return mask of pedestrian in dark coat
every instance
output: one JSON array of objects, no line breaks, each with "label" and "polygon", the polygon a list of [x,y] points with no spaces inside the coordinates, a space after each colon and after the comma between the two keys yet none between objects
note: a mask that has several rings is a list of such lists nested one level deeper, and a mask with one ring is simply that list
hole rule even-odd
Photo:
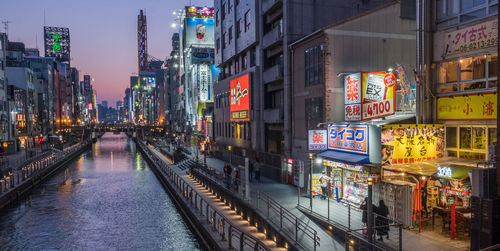
[{"label": "pedestrian in dark coat", "polygon": [[387,217],[388,217],[389,212],[388,208],[383,200],[379,200],[379,205],[376,211],[377,216],[376,219],[377,234],[380,238],[378,240],[382,241],[384,235],[388,237],[386,238],[389,239],[389,221]]}]

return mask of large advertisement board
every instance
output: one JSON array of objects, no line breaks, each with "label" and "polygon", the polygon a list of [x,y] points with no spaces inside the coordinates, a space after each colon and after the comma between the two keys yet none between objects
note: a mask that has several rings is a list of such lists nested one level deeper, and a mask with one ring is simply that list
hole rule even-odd
[{"label": "large advertisement board", "polygon": [[230,81],[230,121],[249,121],[250,119],[249,113],[250,105],[250,77],[248,73],[244,75]]},{"label": "large advertisement board", "polygon": [[54,57],[60,61],[70,61],[70,34],[68,28],[56,27],[50,27],[44,26],[44,41],[45,57]]},{"label": "large advertisement board", "polygon": [[185,9],[185,13],[187,18],[213,18],[214,12],[215,11],[211,8],[204,7],[186,6]]},{"label": "large advertisement board", "polygon": [[199,64],[198,66],[197,64],[198,72],[197,76],[198,78],[198,100],[202,102],[204,102],[211,101],[211,97],[210,93],[211,91],[210,70],[210,66],[207,64]]},{"label": "large advertisement board", "polygon": [[344,80],[345,96],[345,121],[356,121],[367,120],[387,116],[395,113],[396,93],[396,81],[394,75],[391,73],[375,72],[363,72],[347,75]]},{"label": "large advertisement board", "polygon": [[387,125],[382,127],[381,140],[382,145],[381,154],[382,154],[381,159],[383,165],[400,164],[406,164],[439,158],[444,156],[444,125],[432,125],[420,124],[418,125],[410,124],[408,125]]},{"label": "large advertisement board", "polygon": [[368,154],[369,144],[369,131],[367,125],[354,125],[350,126],[344,125],[337,126],[328,126],[328,149],[333,150],[363,154]]},{"label": "large advertisement board", "polygon": [[440,97],[437,100],[437,119],[440,120],[496,120],[498,111],[497,108],[497,93],[488,93],[486,94],[473,94],[456,96]]},{"label": "large advertisement board", "polygon": [[214,18],[185,18],[185,47],[188,48],[192,45],[209,45],[213,47],[215,43],[214,34]]},{"label": "large advertisement board", "polygon": [[475,51],[479,51],[490,48],[496,48],[498,43],[498,19],[493,20],[481,23],[458,30],[455,30],[451,32],[446,34],[445,56],[448,57],[454,56],[465,53],[470,53]]}]

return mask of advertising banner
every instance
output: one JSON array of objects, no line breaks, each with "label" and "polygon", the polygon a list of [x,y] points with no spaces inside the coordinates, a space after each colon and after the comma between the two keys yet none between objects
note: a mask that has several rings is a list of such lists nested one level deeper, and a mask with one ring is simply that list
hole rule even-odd
[{"label": "advertising banner", "polygon": [[56,27],[50,27],[44,26],[44,41],[45,57],[54,57],[60,61],[70,61],[70,34],[68,28]]},{"label": "advertising banner", "polygon": [[367,125],[361,125],[345,126],[328,126],[328,149],[333,150],[363,154],[368,154],[369,133]]},{"label": "advertising banner", "polygon": [[394,75],[392,73],[374,72],[364,72],[347,75],[344,80],[345,96],[345,121],[358,121],[367,120],[387,116],[395,113],[396,83]]},{"label": "advertising banner", "polygon": [[209,63],[214,61],[214,49],[212,48],[204,48],[192,47],[191,50],[191,62],[192,64]]},{"label": "advertising banner", "polygon": [[212,8],[200,7],[190,6],[186,6],[185,9],[185,13],[187,18],[213,18],[214,14],[214,12]]},{"label": "advertising banner", "polygon": [[213,47],[215,42],[214,35],[214,20],[211,18],[186,18],[185,21],[186,22],[185,29],[185,36],[186,34],[185,43],[185,47],[188,48],[192,45],[209,45]]},{"label": "advertising banner", "polygon": [[210,70],[209,65],[205,64],[199,64],[198,67],[198,100],[202,102],[204,102],[211,101],[211,97],[210,92],[211,92],[210,83]]},{"label": "advertising banner", "polygon": [[250,91],[249,87],[250,83],[249,74],[244,75],[230,81],[230,121],[249,121],[250,119],[249,113],[250,103]]},{"label": "advertising banner", "polygon": [[320,129],[316,130],[309,130],[308,133],[308,149],[309,151],[320,150],[326,150],[327,148],[327,130],[325,129]]},{"label": "advertising banner", "polygon": [[496,48],[498,43],[498,20],[495,19],[490,21],[474,25],[474,26],[454,31],[446,34],[445,38],[447,38],[445,48],[445,56],[453,56],[459,54],[472,52],[490,48]]},{"label": "advertising banner", "polygon": [[497,108],[497,93],[489,93],[487,94],[472,94],[456,96],[440,97],[437,100],[437,119],[440,120],[496,120],[498,111]]},{"label": "advertising banner", "polygon": [[426,124],[416,125],[412,124],[410,125],[386,125],[382,127],[381,142],[382,143],[381,160],[383,165],[400,164],[404,164],[417,162],[439,158],[444,156],[444,125],[424,125]]},{"label": "advertising banner", "polygon": [[405,70],[404,66],[398,64],[395,70],[395,72],[397,76],[401,83],[403,90],[403,94],[411,94],[411,83],[409,80]]}]

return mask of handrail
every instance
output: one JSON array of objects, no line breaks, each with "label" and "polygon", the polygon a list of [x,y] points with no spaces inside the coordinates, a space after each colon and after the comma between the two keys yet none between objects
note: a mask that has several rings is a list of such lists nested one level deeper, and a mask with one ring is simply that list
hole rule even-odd
[{"label": "handrail", "polygon": [[490,251],[500,249],[500,244],[497,244],[495,245],[478,250],[480,251]]},{"label": "handrail", "polygon": [[[242,231],[237,227],[227,218],[213,207],[190,185],[181,177],[167,164],[159,158],[155,156],[147,146],[142,142],[138,140],[137,142],[141,147],[148,158],[153,161],[154,164],[160,167],[159,170],[172,182],[170,182],[177,190],[184,199],[188,200],[191,206],[194,206],[194,209],[199,211],[201,215],[206,217],[207,221],[212,225],[212,229],[219,233],[222,241],[226,241],[226,229],[225,225],[227,222],[227,240],[230,248],[232,248],[232,239],[235,237],[240,243],[240,249],[243,249],[243,246],[248,246],[256,250],[271,250],[260,240],[252,235]],[[217,217],[222,224],[222,230],[219,230],[217,224]],[[205,205],[205,215],[203,212],[203,201]],[[198,197],[200,201],[198,209]]]},{"label": "handrail", "polygon": [[[269,208],[272,208],[280,214],[279,230],[287,230],[288,236],[290,239],[294,240],[296,244],[306,249],[304,246],[305,244],[299,240],[299,236],[302,236],[301,232],[307,236],[313,243],[313,249],[316,250],[317,246],[320,246],[320,238],[315,230],[302,220],[285,208],[281,206],[278,202],[274,201],[271,197],[264,193],[259,191],[258,193],[256,207],[255,207],[253,202],[250,206],[255,210],[267,215],[269,221],[273,219],[269,217],[269,211],[263,212],[259,207],[259,201],[261,197],[268,198],[267,200]],[[222,188],[227,190],[222,180],[223,176],[222,174],[218,175],[214,170],[210,170],[205,166],[201,165],[200,168],[201,171],[206,172],[204,176],[222,187]],[[283,219],[284,219],[291,223],[295,227],[295,231],[291,231],[288,229],[283,227]]]}]

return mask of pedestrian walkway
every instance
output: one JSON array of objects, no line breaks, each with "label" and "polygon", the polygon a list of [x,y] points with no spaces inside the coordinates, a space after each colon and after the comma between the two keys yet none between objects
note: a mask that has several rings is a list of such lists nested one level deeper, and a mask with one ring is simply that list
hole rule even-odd
[{"label": "pedestrian walkway", "polygon": [[[199,200],[200,204],[200,209],[203,208],[202,201],[209,205],[211,209],[213,209],[217,212],[211,216],[209,221],[213,223],[219,235],[224,236],[228,234],[227,236],[234,236],[233,243],[239,243],[236,240],[241,234],[236,235],[234,234],[237,230],[242,231],[256,238],[268,248],[279,251],[286,250],[285,248],[277,247],[276,242],[271,239],[268,239],[264,233],[258,231],[256,227],[250,224],[249,220],[244,218],[219,199],[187,174],[185,169],[183,169],[176,165],[171,165],[174,172],[178,175],[194,190],[196,194],[200,196]],[[159,151],[148,144],[149,151],[150,150],[165,163],[173,163]],[[191,197],[190,201],[197,205],[198,205],[198,198],[193,201]],[[212,215],[213,214],[207,208],[206,215]],[[228,224],[224,224],[225,220],[229,220],[232,226]],[[243,250],[252,250],[247,247]],[[227,240],[227,238],[222,237],[222,240]],[[192,197],[193,194],[188,195]]]},{"label": "pedestrian walkway", "polygon": [[[261,177],[261,182],[253,181],[250,186],[252,196],[255,196],[257,191],[265,193],[278,202],[285,208],[289,210],[304,220],[309,219],[301,211],[297,209],[297,204],[310,209],[310,199],[301,194],[300,198],[298,188],[287,184],[283,184]],[[312,203],[312,208],[313,212],[318,213],[328,219],[344,226],[350,229],[362,229],[362,224],[361,219],[363,214],[359,209],[334,200],[322,200],[319,198],[313,198]],[[436,250],[466,250],[466,247],[459,247],[453,246],[450,242],[446,242],[435,240],[409,230],[403,230],[402,236],[403,250],[410,250],[416,247],[420,250],[432,251]],[[213,158],[206,158],[207,166],[222,174],[225,162],[221,160]],[[317,231],[325,234],[321,238],[321,249],[326,248],[328,244],[331,244],[330,250],[339,248],[340,244],[332,238],[328,238],[325,231]],[[397,228],[391,227],[389,240],[385,239],[386,244],[397,247],[398,232]],[[317,229],[323,229],[311,221],[310,222]],[[333,243],[323,243],[323,240],[329,240]]]}]

